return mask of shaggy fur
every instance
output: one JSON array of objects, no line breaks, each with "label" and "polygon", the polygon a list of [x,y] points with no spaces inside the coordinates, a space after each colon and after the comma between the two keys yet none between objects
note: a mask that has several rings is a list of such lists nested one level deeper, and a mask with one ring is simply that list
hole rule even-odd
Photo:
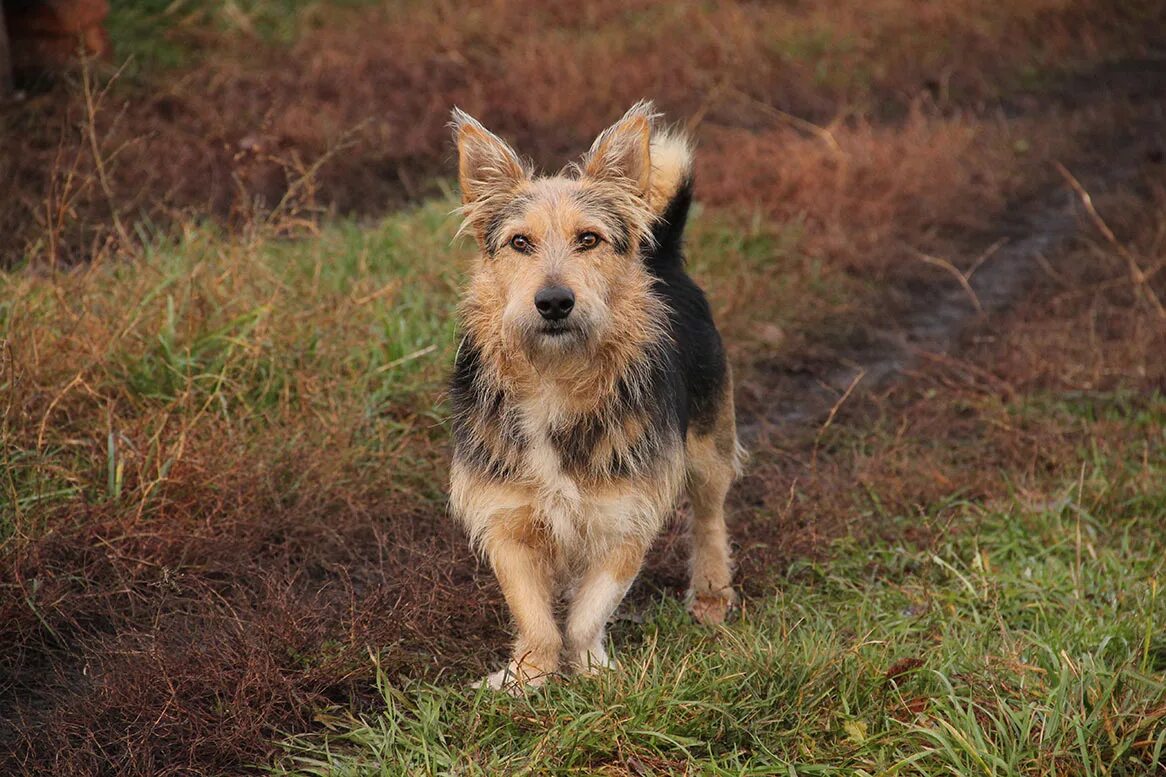
[{"label": "shaggy fur", "polygon": [[[734,424],[731,378],[706,298],[684,270],[682,238],[692,191],[692,151],[684,135],[657,130],[651,103],[641,102],[599,137],[583,158],[555,176],[539,177],[508,145],[459,109],[453,112],[466,231],[473,234],[481,249],[459,312],[464,334],[452,379],[454,454],[451,472],[451,508],[494,569],[519,632],[511,664],[488,678],[491,687],[533,685],[561,667],[565,647],[570,667],[587,672],[610,664],[604,645],[604,626],[640,569],[646,551],[686,487],[693,506],[693,550],[690,610],[702,623],[720,623],[734,602],[724,508],[725,494],[742,461]],[[556,603],[563,595],[568,600],[565,641],[555,617]],[[547,294],[569,308],[556,316],[542,299]]]}]

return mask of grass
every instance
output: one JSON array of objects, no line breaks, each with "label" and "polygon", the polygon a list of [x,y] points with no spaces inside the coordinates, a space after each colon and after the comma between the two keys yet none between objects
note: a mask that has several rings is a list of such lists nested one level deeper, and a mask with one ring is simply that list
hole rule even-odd
[{"label": "grass", "polygon": [[133,77],[146,81],[157,79],[160,73],[194,65],[209,55],[207,41],[240,38],[265,44],[288,45],[310,29],[321,26],[335,12],[368,4],[370,0],[258,0],[235,0],[223,3],[204,0],[147,0],[143,2],[112,5],[105,25],[114,46],[117,60],[126,63]]},{"label": "grass", "polygon": [[[369,448],[398,449],[402,437],[435,435],[434,388],[442,379],[453,338],[452,301],[461,263],[449,244],[454,230],[448,201],[388,218],[370,230],[341,222],[311,241],[224,239],[212,228],[192,228],[177,242],[164,241],[146,249],[133,263],[115,262],[46,278],[16,273],[0,277],[0,294],[9,301],[0,317],[0,338],[10,344],[4,387],[11,405],[27,400],[21,411],[41,413],[39,421],[22,428],[9,412],[3,428],[8,497],[0,514],[0,537],[35,535],[22,505],[33,499],[41,515],[51,502],[73,498],[139,500],[180,460],[184,446],[206,428],[224,426],[245,450],[248,438],[308,412],[335,419],[339,413]],[[132,493],[118,485],[131,474],[136,485]],[[98,440],[82,432],[95,427],[107,430]],[[118,455],[117,439],[123,440],[127,458]],[[108,453],[100,459],[91,455],[97,447]]]},{"label": "grass", "polygon": [[[732,497],[746,605],[742,620],[713,634],[689,625],[671,596],[613,632],[626,671],[596,680],[559,683],[522,701],[466,692],[463,685],[500,657],[507,632],[500,595],[443,512],[446,438],[442,385],[457,343],[451,315],[470,246],[455,241],[449,196],[374,221],[277,219],[231,233],[205,222],[72,270],[31,263],[0,275],[0,554],[0,645],[0,713],[14,719],[12,757],[67,773],[238,773],[284,749],[275,770],[350,773],[496,772],[969,774],[1142,773],[1162,755],[1161,541],[1164,407],[1159,382],[1161,331],[1131,285],[1125,260],[1110,248],[1082,240],[1031,302],[996,320],[944,369],[919,369],[888,395],[852,398],[832,424],[764,432],[774,403],[798,399],[786,378],[833,363],[849,332],[888,323],[866,305],[885,296],[887,279],[850,255],[855,246],[888,247],[900,234],[922,235],[921,203],[949,181],[944,201],[993,202],[952,162],[928,189],[891,178],[878,201],[844,192],[845,176],[802,194],[815,206],[781,219],[781,208],[698,208],[688,234],[694,272],[709,291],[738,367],[741,418],[759,429],[750,473]],[[1160,213],[1161,191],[1116,193],[1098,203],[1148,272],[1160,261]],[[675,536],[653,557],[637,598],[680,586]],[[850,159],[895,154],[896,143],[879,131],[846,148]],[[952,261],[971,261],[981,248],[968,244]]]},{"label": "grass", "polygon": [[[465,683],[500,658],[507,632],[500,595],[443,512],[447,434],[441,386],[457,345],[452,313],[470,246],[455,240],[450,196],[373,221],[273,219],[231,233],[205,221],[71,270],[36,263],[0,275],[0,554],[0,713],[11,720],[12,764],[69,773],[238,773],[259,764],[304,773],[534,773],[1143,774],[1163,756],[1162,545],[1164,450],[1160,327],[1113,247],[1080,240],[1025,306],[987,322],[944,368],[915,368],[898,389],[855,395],[826,429],[819,418],[768,434],[768,414],[836,363],[849,333],[888,324],[886,313],[868,308],[906,268],[875,273],[900,235],[926,236],[932,211],[961,199],[991,205],[1000,195],[953,160],[926,187],[886,175],[877,198],[846,192],[847,175],[811,186],[820,142],[791,160],[806,178],[800,213],[776,196],[748,210],[722,202],[697,210],[688,235],[694,273],[708,289],[738,368],[741,417],[758,431],[750,472],[732,496],[746,606],[741,620],[714,633],[690,625],[670,595],[613,632],[626,671],[591,681],[562,682],[522,700],[466,692]],[[1097,200],[1148,273],[1160,265],[1162,192],[1151,183]],[[915,126],[907,141],[863,127],[842,146],[857,178],[871,176],[916,137],[933,138],[923,157],[939,155],[948,135]],[[653,557],[636,598],[678,587],[680,541],[671,534]],[[972,262],[982,247],[968,240],[952,262]]]},{"label": "grass", "polygon": [[[242,457],[271,442],[270,435],[288,429],[290,443],[298,434],[396,472],[398,488],[417,467],[392,454],[410,455],[445,438],[442,386],[456,346],[453,306],[471,247],[455,239],[454,201],[446,198],[395,214],[370,227],[340,220],[307,239],[226,237],[210,226],[191,226],[178,240],[150,243],[133,262],[116,261],[45,276],[16,272],[0,275],[0,341],[7,343],[7,369],[0,379],[9,403],[3,425],[6,498],[0,511],[0,539],[39,536],[33,516],[77,500],[137,503],[139,517],[149,512],[145,502],[201,434],[227,434]],[[814,311],[842,304],[848,284],[841,278],[802,270],[807,260],[798,250],[800,230],[697,216],[691,238],[697,273],[729,279],[736,269],[770,263],[784,279],[778,292],[747,301],[779,325],[820,315]],[[440,457],[430,452],[419,481],[426,496],[438,503],[442,497],[433,472]],[[713,281],[714,296],[742,293]]]},{"label": "grass", "polygon": [[[444,667],[462,666],[502,637],[497,597],[444,512],[447,433],[443,385],[457,345],[453,309],[471,247],[455,240],[454,201],[448,197],[368,223],[339,220],[289,239],[282,224],[227,235],[212,225],[191,224],[175,239],[151,239],[132,260],[119,256],[68,270],[28,267],[0,274],[0,343],[0,549],[7,566],[0,584],[0,642],[20,647],[0,656],[0,713],[34,721],[10,729],[31,736],[22,749],[73,773],[93,773],[112,760],[123,771],[156,774],[169,769],[232,772],[268,754],[278,730],[307,727],[315,710],[343,699],[359,704],[371,694],[366,646],[381,645],[384,671],[423,671],[440,654]],[[846,296],[841,276],[806,272],[800,227],[698,213],[689,232],[697,268],[721,306],[738,297],[782,327],[820,317]],[[776,294],[743,288],[735,269],[768,263],[785,279]]]},{"label": "grass", "polygon": [[[847,399],[825,383],[894,338],[950,274],[916,258],[926,253],[970,273],[1004,224],[1059,182],[1051,161],[1062,161],[1087,182],[1091,155],[1141,163],[1161,150],[1126,138],[1159,112],[1160,80],[1104,64],[1152,51],[1162,4],[1031,0],[987,10],[963,0],[785,5],[594,3],[560,7],[510,0],[462,15],[440,4],[280,0],[115,3],[108,22],[118,54],[134,61],[110,87],[97,72],[88,95],[69,77],[7,111],[0,174],[13,192],[0,214],[0,530],[0,771],[65,774],[236,774],[255,770],[378,773],[1143,774],[1163,757],[1162,526],[1164,332],[1147,300],[1163,297],[1164,192],[1152,166],[1135,182],[1093,192],[1124,248],[1095,237],[1048,251],[1047,266],[1015,308],[968,325],[957,345],[931,362],[904,345],[905,370],[893,385],[861,384]],[[444,512],[447,442],[444,381],[457,344],[452,312],[471,246],[455,241],[446,122],[451,103],[471,109],[537,161],[557,167],[632,101],[648,94],[699,138],[698,207],[688,233],[693,272],[709,293],[734,364],[739,414],[754,452],[749,471],[730,496],[745,608],[740,620],[713,633],[691,626],[674,600],[685,568],[680,531],[662,537],[612,638],[626,671],[589,681],[561,682],[522,700],[464,690],[503,655],[508,632],[501,595]]]},{"label": "grass", "polygon": [[[1159,433],[1142,461],[1094,460],[1082,450],[1082,479],[1064,486],[1055,504],[1033,505],[1016,495],[993,505],[954,501],[908,521],[955,528],[932,548],[842,541],[829,562],[796,564],[776,594],[746,601],[740,620],[712,632],[691,624],[674,600],[656,605],[644,624],[616,630],[621,671],[597,678],[559,681],[519,699],[465,688],[460,677],[439,685],[377,678],[386,710],[355,719],[334,713],[320,716],[328,731],[289,740],[277,774],[322,775],[484,774],[921,775],[1148,775],[1166,754],[1166,595],[1158,589],[1166,564],[1160,528],[1166,516],[1166,441]],[[1166,420],[1166,402],[1159,396],[1151,408],[1155,430]]]},{"label": "grass", "polygon": [[[0,264],[11,266],[30,254],[46,265],[88,261],[127,239],[111,222],[148,219],[173,234],[194,217],[237,225],[241,215],[274,207],[293,187],[303,169],[328,158],[316,177],[315,205],[346,215],[372,216],[437,195],[434,179],[448,172],[448,110],[453,104],[471,110],[540,164],[554,167],[583,150],[605,123],[648,95],[673,119],[701,127],[702,176],[738,207],[753,204],[752,177],[767,191],[766,206],[814,210],[797,196],[802,184],[849,178],[845,190],[880,203],[882,163],[876,158],[872,177],[860,155],[853,171],[838,161],[864,149],[870,122],[896,136],[899,121],[919,113],[935,137],[892,154],[916,157],[941,194],[951,166],[982,167],[965,152],[943,154],[964,130],[999,132],[997,107],[1024,99],[1029,84],[1041,82],[1052,92],[1068,76],[1081,73],[1081,103],[1090,102],[1106,62],[1153,53],[1162,18],[1161,3],[1035,0],[991,6],[959,0],[929,3],[837,1],[817,5],[612,2],[550,7],[527,0],[505,0],[486,9],[397,0],[376,5],[365,0],[153,0],[114,5],[108,23],[116,58],[98,71],[121,74],[102,99],[86,100],[74,77],[1,118],[7,143],[0,151],[0,176],[16,195],[0,202]],[[1024,138],[1037,157],[1075,134],[1071,131]],[[834,152],[822,159],[793,150],[827,138]],[[989,188],[1009,171],[993,158],[982,173]]]}]

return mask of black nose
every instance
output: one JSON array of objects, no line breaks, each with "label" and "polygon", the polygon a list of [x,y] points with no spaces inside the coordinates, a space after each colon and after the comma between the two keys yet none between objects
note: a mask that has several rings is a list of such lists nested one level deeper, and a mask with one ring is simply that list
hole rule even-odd
[{"label": "black nose", "polygon": [[575,297],[571,290],[562,286],[548,286],[537,292],[535,296],[535,305],[542,317],[549,321],[558,321],[566,318],[574,307]]}]

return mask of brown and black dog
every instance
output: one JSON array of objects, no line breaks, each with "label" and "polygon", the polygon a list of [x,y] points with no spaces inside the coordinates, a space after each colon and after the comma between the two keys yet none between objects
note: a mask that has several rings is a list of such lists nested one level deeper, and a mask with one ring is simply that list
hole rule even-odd
[{"label": "brown and black dog", "polygon": [[[720,623],[735,601],[724,509],[726,494],[744,459],[735,430],[731,374],[706,298],[685,271],[681,240],[692,195],[692,150],[683,134],[658,129],[652,104],[642,101],[598,137],[583,159],[554,176],[539,176],[503,141],[459,109],[453,113],[465,223],[481,247],[459,312],[463,333],[451,386],[454,450],[451,474],[451,509],[494,570],[518,629],[511,663],[486,679],[492,688],[536,685],[566,662],[577,672],[612,666],[604,644],[605,625],[639,571],[647,550],[686,489],[693,507],[690,612],[702,623]],[[559,599],[566,600],[565,638],[555,617]]]}]

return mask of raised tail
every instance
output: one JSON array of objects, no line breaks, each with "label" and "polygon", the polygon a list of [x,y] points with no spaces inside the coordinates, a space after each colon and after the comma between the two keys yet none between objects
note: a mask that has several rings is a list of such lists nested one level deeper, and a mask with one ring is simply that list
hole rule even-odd
[{"label": "raised tail", "polygon": [[693,150],[689,140],[681,131],[655,130],[650,140],[650,155],[652,168],[647,199],[656,219],[652,227],[653,244],[645,253],[649,264],[680,262],[681,258],[681,244],[692,196],[693,174]]}]

